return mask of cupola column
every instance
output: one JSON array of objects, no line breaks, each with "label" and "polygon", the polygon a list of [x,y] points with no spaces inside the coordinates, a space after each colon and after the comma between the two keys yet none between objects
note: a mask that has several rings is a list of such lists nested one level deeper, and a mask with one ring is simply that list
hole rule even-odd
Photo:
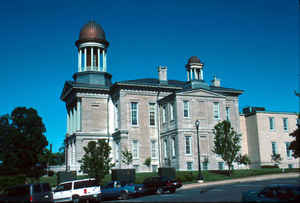
[{"label": "cupola column", "polygon": [[100,71],[100,48],[97,48],[97,58],[98,62],[97,66],[97,70]]},{"label": "cupola column", "polygon": [[189,70],[187,70],[187,81],[190,81],[189,72]]},{"label": "cupola column", "polygon": [[194,75],[196,80],[198,80],[197,70],[198,69],[194,68]]},{"label": "cupola column", "polygon": [[83,50],[79,49],[78,56],[78,72],[81,72],[82,71],[81,67],[82,67],[81,61],[82,57],[82,51]]},{"label": "cupola column", "polygon": [[103,56],[103,70],[105,73],[107,68],[106,65],[106,50],[104,49],[102,50]]},{"label": "cupola column", "polygon": [[84,71],[86,71],[87,67],[87,48],[84,48]]},{"label": "cupola column", "polygon": [[94,68],[94,62],[93,57],[94,59],[93,51],[93,47],[91,47],[91,70],[95,69]]},{"label": "cupola column", "polygon": [[190,79],[193,80],[192,68],[191,70],[190,68]]}]

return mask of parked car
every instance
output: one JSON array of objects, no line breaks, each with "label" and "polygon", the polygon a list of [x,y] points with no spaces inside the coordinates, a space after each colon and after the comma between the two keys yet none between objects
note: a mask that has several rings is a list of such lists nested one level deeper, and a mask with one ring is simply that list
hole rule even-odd
[{"label": "parked car", "polygon": [[266,187],[260,190],[252,190],[242,193],[242,202],[299,202],[300,200],[300,187],[299,185],[285,184],[275,184],[267,186]]},{"label": "parked car", "polygon": [[15,203],[19,202],[42,203],[53,203],[53,196],[50,185],[47,183],[34,183],[36,184],[31,184],[19,185],[11,187],[5,189],[2,195],[0,195],[0,203]]},{"label": "parked car", "polygon": [[137,184],[129,183],[126,184],[119,181],[113,181],[102,187],[102,198],[107,200],[110,199],[117,199],[117,198],[125,200],[129,198],[130,197],[138,196],[142,194],[143,192],[142,190],[143,188],[141,184]]},{"label": "parked car", "polygon": [[155,194],[153,193],[161,194],[167,191],[171,192],[169,193],[173,193],[177,190],[176,189],[175,181],[167,177],[163,176],[161,177],[150,177],[145,179],[143,183],[144,190],[145,194]]},{"label": "parked car", "polygon": [[96,181],[95,179],[84,179],[80,180],[76,180],[64,182],[59,184],[56,189],[55,189],[53,194],[54,202],[70,202],[77,203],[81,201],[82,200],[89,200],[93,202],[100,202],[101,200],[101,190],[100,186]]}]

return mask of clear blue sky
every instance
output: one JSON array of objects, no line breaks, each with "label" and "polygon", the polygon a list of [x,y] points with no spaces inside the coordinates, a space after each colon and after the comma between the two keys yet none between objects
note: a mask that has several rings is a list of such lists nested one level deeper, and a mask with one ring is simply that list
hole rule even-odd
[{"label": "clear blue sky", "polygon": [[80,28],[90,20],[95,20],[102,26],[110,43],[108,54],[108,72],[112,74],[112,82],[141,78],[157,78],[157,65],[168,65],[168,79],[186,80],[185,65],[190,56],[196,55],[205,63],[204,78],[209,83],[214,75],[220,78],[222,86],[245,90],[244,94],[240,98],[240,109],[247,106],[262,106],[271,111],[283,111],[294,112],[298,111],[299,102],[293,91],[299,89],[299,13],[298,0],[251,0],[246,1],[236,0],[185,0],[117,1],[94,0],[46,1],[19,1],[2,1],[0,9],[0,35],[1,43],[0,54],[1,58],[0,81],[1,98],[0,103],[0,115],[9,113],[17,106],[34,107],[43,119],[47,129],[46,135],[49,142],[53,144],[54,151],[58,150],[62,143],[66,132],[66,114],[65,105],[59,98],[66,80],[71,80],[74,73],[77,69],[77,51],[74,43],[78,39]]}]

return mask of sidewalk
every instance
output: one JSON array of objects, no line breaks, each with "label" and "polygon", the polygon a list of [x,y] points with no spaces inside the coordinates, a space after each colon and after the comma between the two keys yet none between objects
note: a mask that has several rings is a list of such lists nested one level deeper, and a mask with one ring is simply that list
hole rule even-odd
[{"label": "sidewalk", "polygon": [[221,185],[235,183],[239,183],[253,181],[261,181],[270,179],[287,178],[300,178],[300,177],[299,173],[284,173],[282,174],[276,174],[264,175],[248,177],[236,179],[226,180],[220,181],[216,181],[200,183],[196,183],[188,184],[184,185],[180,188],[177,190],[191,189],[189,188],[200,187],[204,187],[217,185]]}]

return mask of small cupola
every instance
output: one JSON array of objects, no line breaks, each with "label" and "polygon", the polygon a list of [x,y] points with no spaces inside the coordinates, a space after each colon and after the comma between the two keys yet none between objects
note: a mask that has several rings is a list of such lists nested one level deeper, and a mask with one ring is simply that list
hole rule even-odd
[{"label": "small cupola", "polygon": [[161,66],[161,64],[158,68],[158,74],[159,80],[159,84],[168,84],[167,75],[167,66]]},{"label": "small cupola", "polygon": [[193,56],[189,58],[188,62],[185,67],[186,67],[187,75],[187,81],[198,80],[204,80],[203,77],[203,65],[204,65],[197,56]]},{"label": "small cupola", "polygon": [[78,72],[91,71],[107,72],[107,62],[106,58],[107,48],[109,44],[106,39],[104,30],[101,26],[94,21],[90,21],[82,27],[79,35],[79,39],[75,43],[78,49]]}]

